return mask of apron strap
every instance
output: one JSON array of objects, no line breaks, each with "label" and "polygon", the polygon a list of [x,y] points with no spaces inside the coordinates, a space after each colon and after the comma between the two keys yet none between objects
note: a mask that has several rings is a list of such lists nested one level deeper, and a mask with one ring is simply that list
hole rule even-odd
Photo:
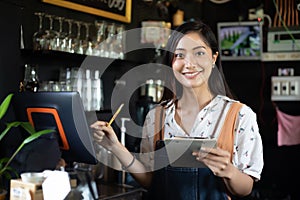
[{"label": "apron strap", "polygon": [[222,149],[229,151],[231,155],[231,161],[233,156],[234,138],[234,131],[236,119],[237,119],[239,115],[239,111],[243,105],[244,104],[237,102],[233,102],[235,103],[232,103],[228,111],[222,128],[220,133],[218,137],[217,145]]},{"label": "apron strap", "polygon": [[154,128],[155,134],[153,140],[153,144],[154,150],[156,147],[156,142],[160,140],[163,140],[164,136],[164,126],[165,116],[164,107],[162,106],[157,106],[155,109],[155,115]]}]

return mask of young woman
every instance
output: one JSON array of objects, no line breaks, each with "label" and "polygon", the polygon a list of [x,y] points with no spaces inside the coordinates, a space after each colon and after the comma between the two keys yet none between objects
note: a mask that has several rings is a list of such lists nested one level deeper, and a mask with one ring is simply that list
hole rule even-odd
[{"label": "young woman", "polygon": [[[252,190],[254,181],[259,181],[263,166],[263,148],[255,113],[246,105],[242,103],[237,116],[232,123],[232,129],[223,130],[223,124],[227,123],[227,117],[234,118],[232,114],[227,115],[232,105],[239,101],[234,100],[223,76],[220,59],[218,59],[218,46],[215,36],[209,27],[200,21],[183,23],[171,35],[167,43],[163,64],[172,67],[173,74],[168,76],[170,85],[166,85],[161,105],[163,107],[162,130],[157,133],[156,128],[158,122],[156,109],[150,111],[145,121],[141,146],[141,152],[138,157],[129,152],[119,141],[113,129],[106,122],[98,121],[93,124],[95,140],[116,155],[127,171],[131,173],[135,180],[144,187],[149,189],[151,199],[228,199],[236,196],[240,197],[249,195]],[[175,167],[165,164],[158,166],[156,160],[156,155],[160,150],[156,149],[156,139],[164,140],[175,136],[215,138],[219,141],[216,148],[206,148],[193,152],[195,159],[204,164],[205,168],[187,168]],[[229,143],[229,148],[224,147]]]}]

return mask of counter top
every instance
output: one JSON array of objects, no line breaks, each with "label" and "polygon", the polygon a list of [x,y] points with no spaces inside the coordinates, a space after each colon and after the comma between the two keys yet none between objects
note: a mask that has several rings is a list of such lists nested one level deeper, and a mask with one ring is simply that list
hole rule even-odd
[{"label": "counter top", "polygon": [[145,191],[143,188],[138,188],[128,185],[120,185],[112,183],[97,182],[97,186],[99,197],[100,200],[114,200],[118,199],[127,200],[141,200]]}]

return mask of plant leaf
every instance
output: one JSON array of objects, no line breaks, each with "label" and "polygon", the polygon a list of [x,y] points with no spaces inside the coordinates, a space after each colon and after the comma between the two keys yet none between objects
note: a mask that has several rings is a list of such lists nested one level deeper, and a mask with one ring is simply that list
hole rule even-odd
[{"label": "plant leaf", "polygon": [[4,157],[0,159],[0,167],[1,165],[1,164],[7,162],[9,158],[5,157]]},{"label": "plant leaf", "polygon": [[3,173],[4,177],[8,180],[12,179],[12,177],[10,173],[10,172],[14,172],[15,174],[15,170],[14,169],[10,167],[6,167],[4,172]]},{"label": "plant leaf", "polygon": [[3,157],[5,158],[1,158],[0,161],[0,175],[6,173],[4,172],[8,169],[6,165],[9,160],[9,158],[7,157]]},{"label": "plant leaf", "polygon": [[[0,161],[0,169],[1,169],[3,168],[8,161],[10,159],[7,157],[3,157],[5,158],[1,158]],[[0,170],[0,171],[1,171],[1,170]]]},{"label": "plant leaf", "polygon": [[[4,175],[6,178],[10,179],[11,177],[11,173],[18,175],[16,171],[11,167],[9,165],[16,155],[23,147],[23,146],[32,141],[45,134],[47,134],[55,131],[50,129],[42,130],[37,132],[35,131],[33,126],[28,122],[24,122],[14,121],[16,122],[12,122],[6,123],[6,127],[2,132],[0,135],[0,141],[8,132],[11,128],[20,126],[26,130],[30,135],[30,136],[25,139],[14,153],[13,155],[8,158],[1,158],[0,161],[0,175]],[[0,106],[0,120],[4,116],[7,111],[8,108],[12,98],[13,94],[9,94],[5,99]]]},{"label": "plant leaf", "polygon": [[32,123],[26,122],[14,121],[16,122],[11,122],[6,124],[7,126],[5,130],[3,130],[0,136],[0,142],[2,139],[7,133],[11,128],[20,126],[22,127],[31,135],[37,132],[35,131],[34,127],[30,124]]},{"label": "plant leaf", "polygon": [[0,136],[0,142],[2,139],[10,129],[11,128],[7,126],[5,129],[6,130],[3,130]]},{"label": "plant leaf", "polygon": [[9,122],[11,123],[7,123],[6,126],[5,130],[3,130],[0,136],[0,142],[2,139],[12,127],[16,127],[20,125],[22,123],[20,122]]},{"label": "plant leaf", "polygon": [[35,130],[34,128],[30,122],[22,122],[21,121],[20,126],[23,128],[31,135],[37,132]]},{"label": "plant leaf", "polygon": [[9,94],[4,100],[1,104],[0,107],[0,119],[2,119],[2,118],[5,114],[8,108],[12,98],[13,94]]},{"label": "plant leaf", "polygon": [[23,122],[15,121],[14,122],[10,122],[5,125],[8,125],[6,126],[10,128],[14,127],[17,127]]},{"label": "plant leaf", "polygon": [[36,139],[42,135],[47,134],[55,131],[51,129],[45,129],[47,130],[42,130],[35,133],[34,133],[25,139],[22,144],[24,144],[24,145]]},{"label": "plant leaf", "polygon": [[[17,149],[9,159],[7,163],[5,164],[4,169],[4,170],[7,169],[8,166],[17,154],[24,146],[25,145],[30,142],[36,139],[42,135],[47,134],[55,131],[51,129],[45,129],[47,130],[42,130],[35,133],[26,138],[19,146]],[[0,170],[0,175],[2,171],[3,173],[3,169]]]}]

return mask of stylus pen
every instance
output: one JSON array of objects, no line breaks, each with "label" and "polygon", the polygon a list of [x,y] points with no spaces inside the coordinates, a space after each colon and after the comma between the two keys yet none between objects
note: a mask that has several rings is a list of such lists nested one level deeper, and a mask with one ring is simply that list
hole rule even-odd
[{"label": "stylus pen", "polygon": [[122,108],[124,105],[124,103],[122,103],[117,110],[113,116],[108,123],[107,126],[110,126],[120,112]]}]

